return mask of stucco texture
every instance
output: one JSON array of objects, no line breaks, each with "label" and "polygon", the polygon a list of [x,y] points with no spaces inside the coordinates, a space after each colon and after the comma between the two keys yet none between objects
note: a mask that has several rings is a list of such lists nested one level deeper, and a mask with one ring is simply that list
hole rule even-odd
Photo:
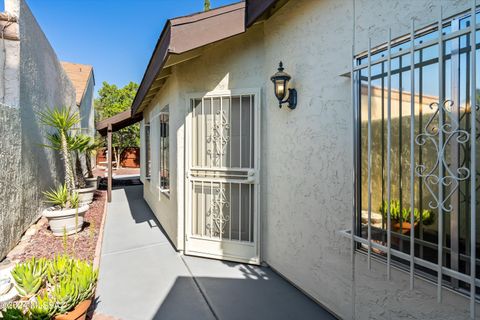
[{"label": "stucco texture", "polygon": [[2,167],[0,171],[0,258],[4,257],[9,250],[17,243],[23,233],[40,215],[44,206],[42,192],[61,182],[63,175],[63,170],[57,154],[40,146],[46,143],[44,138],[45,128],[38,122],[37,111],[47,108],[66,106],[75,107],[75,93],[72,85],[60,65],[56,55],[25,2],[21,0],[7,0],[5,6],[7,11],[17,15],[21,40],[16,42],[14,52],[7,51],[7,57],[18,55],[14,63],[7,64],[2,74],[16,74],[14,81],[9,81],[8,85],[15,89],[5,91],[6,106],[1,107],[0,115],[2,162]]},{"label": "stucco texture", "polygon": [[[199,57],[173,67],[167,83],[144,113],[146,119],[166,104],[170,104],[170,131],[171,194],[168,200],[147,182],[145,197],[177,248],[183,249],[184,185],[184,128],[188,94],[218,90],[256,88],[261,89],[261,208],[261,259],[341,319],[465,319],[469,318],[468,299],[444,289],[444,303],[436,303],[436,285],[417,278],[415,290],[409,291],[408,274],[393,269],[391,281],[386,281],[386,266],[384,262],[372,262],[372,270],[368,270],[365,257],[359,253],[352,264],[351,242],[337,232],[351,227],[353,194],[353,109],[350,78],[340,76],[350,71],[353,43],[358,53],[365,50],[370,36],[373,46],[385,43],[390,26],[394,37],[409,33],[412,16],[418,27],[437,21],[439,4],[444,6],[444,16],[457,13],[468,7],[469,1],[392,0],[388,1],[364,0],[297,0],[288,2],[266,21],[256,24],[245,33],[204,48]],[[279,109],[269,77],[275,73],[279,61],[284,61],[285,71],[292,75],[291,86],[298,90],[297,110]]]}]

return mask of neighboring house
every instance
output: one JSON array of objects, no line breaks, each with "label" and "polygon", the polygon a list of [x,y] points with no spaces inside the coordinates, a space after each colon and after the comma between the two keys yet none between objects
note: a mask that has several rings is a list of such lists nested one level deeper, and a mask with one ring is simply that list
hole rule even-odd
[{"label": "neighboring house", "polygon": [[62,61],[61,64],[72,83],[75,88],[76,94],[76,105],[78,106],[81,118],[81,128],[84,129],[84,133],[94,137],[95,133],[95,121],[94,98],[94,91],[95,81],[93,68],[91,65],[87,65]]},{"label": "neighboring house", "polygon": [[[255,264],[266,263],[319,303],[342,319],[465,319],[474,314],[476,292],[479,288],[479,220],[470,217],[470,203],[475,203],[475,186],[471,187],[469,137],[472,110],[469,106],[478,69],[479,63],[468,54],[472,37],[469,19],[471,1],[393,0],[389,1],[369,0],[341,1],[335,0],[248,0],[243,2],[192,15],[169,20],[160,37],[133,103],[131,114],[123,113],[111,127],[113,131],[141,119],[141,178],[144,183],[144,196],[176,248],[186,254]],[[293,111],[285,105],[280,109],[270,77],[276,73],[280,60],[292,78],[288,87],[298,90],[298,104]],[[395,200],[388,210],[381,204],[389,199]],[[437,102],[454,101],[439,110]],[[400,221],[394,220],[404,208],[406,213]],[[446,18],[439,23],[440,5]],[[416,32],[411,34],[412,18]],[[413,102],[415,118],[410,117]],[[97,127],[105,133],[106,125]],[[424,209],[422,219],[415,220]],[[444,32],[436,32],[439,24]]]},{"label": "neighboring house", "polygon": [[0,41],[0,81],[0,247],[0,261],[16,245],[22,235],[30,225],[38,219],[45,205],[43,201],[43,192],[62,182],[64,169],[57,153],[41,146],[48,143],[45,138],[46,128],[38,121],[37,112],[55,106],[76,108],[76,97],[75,88],[65,72],[48,40],[38,24],[25,1],[21,0],[5,0],[5,12],[0,13],[0,21],[3,37]]}]

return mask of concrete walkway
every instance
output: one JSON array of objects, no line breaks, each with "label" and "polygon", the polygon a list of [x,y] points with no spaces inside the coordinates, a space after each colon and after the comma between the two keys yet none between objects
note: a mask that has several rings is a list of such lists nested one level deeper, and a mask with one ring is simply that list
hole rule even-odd
[{"label": "concrete walkway", "polygon": [[99,281],[97,291],[97,306],[94,319],[116,318],[128,320],[167,319],[179,320],[228,319],[277,319],[334,319],[331,315],[284,280],[269,268],[184,256],[174,250],[142,196],[143,186],[128,186],[113,191],[113,200],[108,209],[102,247]]}]

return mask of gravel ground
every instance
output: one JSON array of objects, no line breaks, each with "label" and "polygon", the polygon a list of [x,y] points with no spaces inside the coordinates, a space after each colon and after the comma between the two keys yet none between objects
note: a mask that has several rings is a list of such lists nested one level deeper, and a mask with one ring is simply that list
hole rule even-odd
[{"label": "gravel ground", "polygon": [[39,257],[52,258],[56,255],[65,253],[66,248],[67,253],[77,258],[93,261],[104,210],[104,206],[106,199],[106,191],[96,191],[94,200],[89,209],[86,213],[84,226],[82,231],[75,235],[71,235],[67,237],[67,245],[65,246],[63,237],[55,237],[49,229],[47,219],[42,217],[37,223],[35,227],[37,231],[29,238],[27,242],[21,245],[21,250],[17,250],[7,258],[11,261],[24,261],[32,257]]}]

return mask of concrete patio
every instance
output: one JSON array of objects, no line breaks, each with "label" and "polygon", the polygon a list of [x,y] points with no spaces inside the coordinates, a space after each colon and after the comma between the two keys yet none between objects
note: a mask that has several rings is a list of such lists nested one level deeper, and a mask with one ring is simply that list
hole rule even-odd
[{"label": "concrete patio", "polygon": [[334,317],[287,282],[269,268],[184,256],[174,250],[142,196],[144,186],[127,186],[113,191],[113,202],[109,203],[102,247],[99,282],[97,292],[97,305],[95,313],[99,318],[142,319],[183,319],[187,320],[220,319],[334,319]]}]

